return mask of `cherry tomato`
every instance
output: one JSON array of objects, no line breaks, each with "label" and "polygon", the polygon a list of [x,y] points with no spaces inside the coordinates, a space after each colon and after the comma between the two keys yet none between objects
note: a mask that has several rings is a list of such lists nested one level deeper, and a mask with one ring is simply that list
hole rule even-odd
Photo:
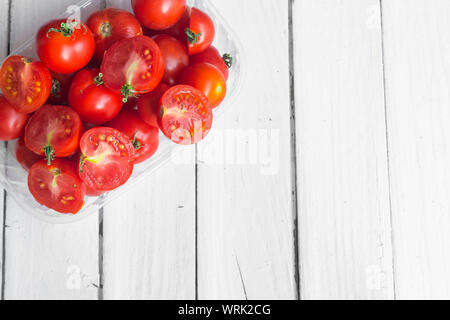
[{"label": "cherry tomato", "polygon": [[133,172],[135,151],[132,143],[128,136],[116,129],[103,127],[97,127],[86,132],[83,136],[80,142],[81,153],[79,163],[79,174],[82,180],[89,188],[100,191],[110,191],[115,189],[126,183]]},{"label": "cherry tomato", "polygon": [[210,47],[214,39],[215,35],[215,30],[214,23],[208,15],[202,11],[196,8],[191,9],[190,23],[189,28],[185,30],[186,32],[188,43],[188,51],[190,55],[198,54],[204,51]]},{"label": "cherry tomato", "polygon": [[61,159],[57,159],[48,166],[46,161],[42,160],[34,164],[29,171],[28,180],[29,189],[34,198],[42,205],[61,213],[70,214],[76,214],[81,210],[84,204],[85,190],[84,186],[77,174],[75,165],[70,161]]},{"label": "cherry tomato", "polygon": [[27,148],[25,144],[24,138],[23,137],[18,140],[18,141],[15,146],[15,152],[16,158],[19,163],[24,169],[28,172],[33,165],[37,162],[44,159],[43,157],[36,154]]},{"label": "cherry tomato", "polygon": [[223,75],[218,68],[210,64],[204,63],[192,65],[184,70],[179,79],[179,83],[192,86],[203,92],[209,100],[212,108],[217,107],[225,98],[227,90],[226,81]]},{"label": "cherry tomato", "polygon": [[0,95],[0,141],[8,141],[16,139],[22,136],[24,132],[24,129],[28,120],[28,115],[17,111],[4,97]]},{"label": "cherry tomato", "polygon": [[133,110],[137,109],[137,107],[138,97],[130,97],[126,103],[124,103],[123,108],[124,109],[129,109]]},{"label": "cherry tomato", "polygon": [[148,159],[156,153],[159,145],[159,129],[155,127],[151,127],[141,119],[137,111],[133,110],[123,110],[115,119],[107,124],[108,127],[112,127],[127,135],[132,141],[135,151],[135,163],[138,164]]},{"label": "cherry tomato", "polygon": [[103,191],[97,190],[85,185],[86,191],[86,196],[91,197],[98,197],[107,192],[105,191]]},{"label": "cherry tomato", "polygon": [[48,100],[52,86],[52,79],[49,70],[41,63],[22,56],[10,56],[3,64],[0,71],[0,87],[4,96],[19,112],[26,113],[32,113],[41,107]]},{"label": "cherry tomato", "polygon": [[52,104],[62,104],[66,102],[68,97],[68,92],[73,78],[73,74],[60,74],[55,72],[51,72],[52,78],[52,87],[50,96],[47,103]]},{"label": "cherry tomato", "polygon": [[132,0],[131,3],[136,16],[141,23],[148,28],[156,30],[160,30],[168,28],[174,25],[182,16],[186,7],[186,0]]},{"label": "cherry tomato", "polygon": [[155,41],[148,37],[144,36],[138,36],[133,38],[119,41],[106,51],[101,68],[105,85],[114,91],[121,92],[125,100],[129,97],[149,92],[158,86],[163,76],[164,70],[164,62],[163,57],[159,48]]},{"label": "cherry tomato", "polygon": [[49,164],[56,157],[62,158],[71,156],[77,152],[81,135],[83,131],[82,123],[77,113],[71,107],[62,106],[46,105],[37,111],[31,118],[25,130],[25,142],[27,147],[36,154],[45,156]]},{"label": "cherry tomato", "polygon": [[109,8],[95,12],[88,18],[87,25],[93,33],[96,45],[95,55],[98,61],[102,61],[105,51],[111,47],[116,42],[128,38],[132,38],[139,35],[143,35],[142,27],[134,15],[127,11],[113,8]]},{"label": "cherry tomato", "polygon": [[94,54],[95,48],[95,42],[92,33],[86,25],[78,21],[70,22],[66,20],[54,20],[41,27],[37,36],[37,49],[38,55],[42,62],[52,71],[63,74],[68,74],[76,72],[86,66],[90,61]]},{"label": "cherry tomato", "polygon": [[121,95],[105,87],[101,78],[100,72],[96,69],[90,70],[83,70],[78,73],[73,80],[69,92],[69,105],[77,111],[82,121],[93,124],[99,125],[108,122],[118,115],[123,105],[123,103]]},{"label": "cherry tomato", "polygon": [[213,115],[210,103],[204,93],[193,87],[184,85],[180,85],[170,88],[162,97],[160,103],[160,109],[158,121],[161,130],[169,139],[178,144],[185,145],[189,145],[197,143],[204,139],[207,135],[212,127]]},{"label": "cherry tomato", "polygon": [[208,63],[213,65],[219,69],[222,73],[225,79],[228,80],[229,74],[229,69],[232,65],[232,57],[228,54],[224,54],[222,57],[219,52],[215,47],[211,46],[208,49],[201,53],[194,55],[190,57],[190,64],[193,65],[199,63]]},{"label": "cherry tomato", "polygon": [[170,87],[162,82],[155,90],[147,94],[140,96],[137,103],[138,107],[138,112],[141,118],[149,125],[156,128],[159,128],[158,123],[159,103],[162,96]]},{"label": "cherry tomato", "polygon": [[164,59],[165,67],[164,75],[162,81],[170,85],[174,85],[181,71],[189,65],[189,56],[185,47],[182,43],[175,38],[168,35],[162,34],[153,37],[153,39],[158,45],[160,49]]}]

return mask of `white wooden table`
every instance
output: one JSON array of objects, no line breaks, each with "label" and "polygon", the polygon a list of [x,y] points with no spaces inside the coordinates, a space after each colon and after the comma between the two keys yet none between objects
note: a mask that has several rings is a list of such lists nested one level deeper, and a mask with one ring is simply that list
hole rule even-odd
[{"label": "white wooden table", "polygon": [[[50,225],[34,219],[20,209],[8,195],[1,197],[4,209],[0,240],[2,244],[2,299],[220,299],[365,299],[450,298],[450,0],[212,0],[240,35],[246,51],[249,72],[240,98],[215,125],[216,129],[205,142],[186,151],[197,158],[197,164],[179,165],[170,163],[127,194],[88,219],[72,225]],[[32,35],[43,21],[64,10],[74,0],[0,0],[0,58]],[[231,129],[248,131],[243,144],[251,147],[255,131],[261,157],[254,163],[216,163],[207,155],[221,150],[220,135]],[[265,162],[267,134],[276,147]]]}]

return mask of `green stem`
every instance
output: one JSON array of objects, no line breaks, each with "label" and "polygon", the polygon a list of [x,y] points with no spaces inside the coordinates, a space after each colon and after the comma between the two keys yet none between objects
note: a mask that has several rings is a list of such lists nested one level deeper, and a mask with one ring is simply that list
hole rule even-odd
[{"label": "green stem", "polygon": [[143,147],[143,145],[137,140],[136,139],[137,131],[133,137],[132,143],[134,147],[135,151],[136,151]]},{"label": "green stem", "polygon": [[100,73],[94,78],[94,83],[98,86],[103,85],[104,83],[102,79],[103,75],[104,74]]},{"label": "green stem", "polygon": [[49,166],[51,165],[51,161],[54,160],[54,150],[52,146],[50,145],[48,145],[43,148],[45,156],[46,156],[45,158],[47,161],[47,165]]},{"label": "green stem", "polygon": [[188,28],[186,28],[185,31],[189,44],[194,44],[198,43],[199,37],[203,34],[201,33],[196,34],[195,32]]},{"label": "green stem", "polygon": [[81,25],[84,29],[85,34],[87,31],[86,26],[78,21],[74,21],[70,23],[68,23],[62,22],[60,27],[59,29],[55,28],[50,28],[47,32],[47,37],[50,38],[50,33],[53,32],[60,33],[65,37],[67,37],[72,36],[77,26]]},{"label": "green stem", "polygon": [[225,53],[222,58],[223,58],[224,61],[228,68],[231,68],[233,65],[233,56],[232,58],[231,54]]}]

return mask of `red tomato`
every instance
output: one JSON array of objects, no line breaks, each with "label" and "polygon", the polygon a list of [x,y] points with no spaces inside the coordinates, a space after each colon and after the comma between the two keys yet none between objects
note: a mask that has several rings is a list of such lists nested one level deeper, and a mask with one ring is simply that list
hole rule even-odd
[{"label": "red tomato", "polygon": [[213,65],[219,69],[222,73],[225,79],[228,80],[229,74],[229,69],[232,65],[232,57],[228,54],[224,54],[222,57],[219,52],[215,47],[211,46],[208,49],[201,53],[194,55],[190,57],[190,64],[193,65],[199,63],[208,63]]},{"label": "red tomato", "polygon": [[78,115],[71,107],[61,106],[46,105],[37,111],[31,118],[25,130],[25,142],[27,147],[32,151],[39,155],[45,155],[49,165],[56,156],[62,158],[71,156],[77,152],[81,135],[83,131],[82,123]]},{"label": "red tomato", "polygon": [[68,97],[68,93],[71,83],[74,74],[66,74],[68,75],[60,74],[55,72],[51,72],[52,78],[52,88],[50,96],[47,103],[56,105],[61,104],[66,102]]},{"label": "red tomato", "polygon": [[108,8],[94,13],[88,18],[87,25],[93,33],[96,44],[96,48],[95,55],[98,61],[102,61],[105,51],[111,47],[114,43],[123,39],[130,38],[143,34],[142,28],[139,22],[134,15],[127,11],[113,8]]},{"label": "red tomato", "polygon": [[190,55],[198,54],[204,51],[210,47],[214,39],[215,35],[215,29],[214,24],[210,17],[206,14],[200,10],[196,8],[191,9],[190,23],[189,27],[186,31],[187,38],[188,42],[188,51]]},{"label": "red tomato", "polygon": [[170,85],[174,85],[181,71],[189,65],[189,56],[185,47],[182,43],[175,38],[168,35],[162,34],[153,37],[153,39],[158,45],[160,49],[164,59],[165,67],[164,75],[162,81]]},{"label": "red tomato", "polygon": [[106,191],[102,191],[96,190],[90,187],[85,185],[86,191],[86,196],[91,197],[98,197],[106,193]]},{"label": "red tomato", "polygon": [[115,189],[126,183],[133,172],[135,151],[132,143],[128,136],[116,129],[103,127],[97,127],[86,132],[83,136],[80,142],[80,146],[81,152],[79,164],[79,174],[82,180],[89,188],[100,191],[110,191]]},{"label": "red tomato", "polygon": [[15,153],[17,161],[19,162],[24,169],[28,172],[33,165],[37,162],[44,159],[43,157],[36,154],[27,148],[25,144],[24,138],[23,137],[18,140],[18,141],[15,146]]},{"label": "red tomato", "polygon": [[17,111],[4,97],[0,95],[0,141],[8,141],[16,139],[22,136],[24,132],[24,129],[28,120],[28,115]]},{"label": "red tomato", "polygon": [[148,37],[144,36],[139,36],[134,38],[121,40],[106,51],[101,68],[105,85],[114,91],[121,92],[125,100],[131,96],[149,92],[156,88],[163,76],[164,70],[164,61],[160,50],[155,41]]},{"label": "red tomato", "polygon": [[162,82],[155,90],[147,94],[140,96],[137,103],[138,107],[138,112],[141,118],[149,125],[156,128],[159,128],[158,123],[159,103],[162,96],[170,87]]},{"label": "red tomato", "polygon": [[207,63],[202,63],[198,64],[192,65],[184,70],[179,79],[179,83],[192,86],[203,92],[209,100],[212,108],[217,107],[225,98],[227,90],[226,81],[219,69],[212,65]]},{"label": "red tomato", "polygon": [[99,125],[108,122],[118,115],[123,105],[123,103],[121,95],[105,87],[103,83],[101,75],[97,69],[93,69],[91,70],[83,70],[78,73],[73,80],[69,92],[69,105],[77,111],[82,121],[93,124]]},{"label": "red tomato", "polygon": [[5,97],[19,112],[26,113],[31,113],[37,110],[47,101],[51,92],[52,84],[52,79],[49,70],[41,63],[22,56],[10,56],[3,64],[0,71],[0,87]]},{"label": "red tomato", "polygon": [[156,153],[159,145],[159,129],[148,125],[148,124],[141,119],[137,111],[133,110],[123,110],[115,119],[107,124],[108,127],[112,127],[127,135],[132,141],[135,151],[135,163],[138,164],[148,159]]},{"label": "red tomato", "polygon": [[189,28],[191,11],[191,7],[186,7],[186,8],[182,16],[175,25],[169,28],[162,30],[154,30],[143,27],[144,34],[149,36],[153,36],[161,34],[165,34],[170,35],[176,38],[183,43],[187,43],[186,29]]},{"label": "red tomato", "polygon": [[123,108],[125,109],[129,109],[133,110],[137,109],[137,107],[138,97],[130,97],[126,103],[124,103]]},{"label": "red tomato", "polygon": [[41,27],[37,36],[37,53],[43,63],[51,70],[63,74],[68,74],[76,72],[86,66],[90,61],[94,54],[95,46],[95,42],[92,33],[86,25],[78,21],[70,22],[66,20],[54,20]]},{"label": "red tomato", "polygon": [[78,213],[82,208],[84,204],[85,189],[83,184],[77,174],[75,166],[72,162],[67,160],[57,159],[51,165],[47,165],[46,161],[42,160],[34,164],[29,171],[28,180],[28,186],[31,193],[37,202],[49,208],[61,213],[72,214]]},{"label": "red tomato", "polygon": [[186,7],[186,0],[132,0],[131,3],[136,16],[141,23],[148,28],[156,30],[160,30],[168,28],[174,25],[182,16]]},{"label": "red tomato", "polygon": [[171,88],[161,97],[160,108],[158,123],[162,131],[169,139],[178,144],[185,145],[189,145],[197,143],[204,139],[209,132],[212,126],[213,116],[212,109],[206,96],[201,91],[190,86],[180,85]]}]

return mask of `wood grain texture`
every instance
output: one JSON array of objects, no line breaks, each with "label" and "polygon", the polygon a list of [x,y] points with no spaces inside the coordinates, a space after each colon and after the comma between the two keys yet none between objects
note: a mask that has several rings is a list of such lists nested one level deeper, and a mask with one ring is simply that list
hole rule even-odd
[{"label": "wood grain texture", "polygon": [[428,1],[383,1],[383,15],[385,42],[385,58],[389,141],[390,147],[390,156],[396,284],[397,298],[402,299],[450,299],[450,251],[448,250],[450,241],[450,199],[449,195],[450,185],[450,125],[450,2],[444,0]]},{"label": "wood grain texture", "polygon": [[259,1],[257,6],[254,1],[213,1],[230,25],[239,32],[247,59],[244,63],[248,73],[240,95],[216,121],[213,130],[204,142],[198,144],[198,294],[200,299],[296,299],[294,229],[292,204],[290,130],[288,15],[288,1]]},{"label": "wood grain texture", "polygon": [[[69,225],[52,225],[39,221],[22,211],[15,201],[7,197],[5,241],[5,299],[96,299],[98,294],[98,216],[94,215],[81,222]],[[72,0],[56,1],[49,1],[45,6],[40,2],[29,0],[14,0],[11,11],[12,31],[11,37],[13,49],[33,36],[39,26],[56,15],[65,11],[67,6],[73,2]]]},{"label": "wood grain texture", "polygon": [[380,299],[394,298],[392,261],[387,150],[383,90],[382,47],[379,1],[375,0],[295,0],[293,10],[295,37],[295,76],[298,182],[298,207],[300,246],[301,298],[306,299]]}]

